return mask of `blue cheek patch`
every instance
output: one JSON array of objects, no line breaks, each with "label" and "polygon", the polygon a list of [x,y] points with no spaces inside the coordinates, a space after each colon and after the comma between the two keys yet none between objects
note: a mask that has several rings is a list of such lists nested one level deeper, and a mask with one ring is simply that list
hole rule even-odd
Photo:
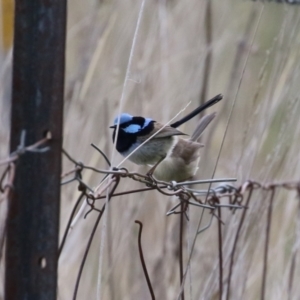
[{"label": "blue cheek patch", "polygon": [[129,133],[136,133],[140,131],[141,130],[141,126],[136,124],[132,124],[127,127],[122,129],[126,132]]},{"label": "blue cheek patch", "polygon": [[145,121],[143,127],[142,126],[143,129],[148,126],[151,121],[154,121],[150,118],[145,118]]}]

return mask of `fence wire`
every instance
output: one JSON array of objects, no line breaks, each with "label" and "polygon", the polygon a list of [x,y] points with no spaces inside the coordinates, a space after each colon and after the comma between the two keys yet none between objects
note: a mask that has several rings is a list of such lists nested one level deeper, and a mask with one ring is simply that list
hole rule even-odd
[{"label": "fence wire", "polygon": [[[87,243],[78,273],[73,298],[76,299],[83,269],[94,237],[106,207],[105,201],[100,209],[96,207],[95,203],[105,198],[108,191],[108,200],[119,196],[152,191],[154,190],[167,197],[176,196],[179,202],[167,212],[166,216],[178,213],[189,221],[187,210],[201,208],[208,210],[218,223],[219,259],[219,291],[220,299],[226,295],[226,299],[230,299],[232,285],[232,276],[234,269],[237,246],[252,198],[254,190],[261,190],[266,192],[268,196],[266,235],[263,257],[263,271],[262,278],[261,299],[265,298],[267,272],[268,268],[268,258],[270,238],[270,230],[272,222],[272,211],[274,199],[277,191],[284,190],[291,192],[295,190],[300,200],[300,181],[289,181],[262,183],[254,180],[248,180],[237,187],[230,182],[236,182],[236,178],[227,178],[200,180],[194,180],[183,182],[166,182],[157,180],[150,174],[143,174],[136,172],[132,172],[125,168],[114,168],[110,170],[100,169],[86,165],[72,157],[66,150],[62,148],[62,153],[74,166],[61,174],[61,185],[66,185],[76,181],[80,194],[73,207],[58,250],[58,259],[67,241],[68,233],[76,217],[81,219],[80,205],[88,206],[89,210],[82,217],[87,218],[93,212],[98,214]],[[14,181],[19,157],[25,153],[30,152],[42,154],[49,150],[48,142],[51,140],[51,136],[44,138],[29,146],[25,146],[25,133],[23,133],[18,148],[5,159],[0,160],[0,167],[3,168],[0,179],[0,202],[9,201],[10,192],[14,189]],[[227,209],[234,214],[238,210],[242,210],[234,235],[234,240],[230,254],[229,270],[227,275],[224,274],[223,262],[222,229],[223,222],[221,209]],[[101,188],[94,189],[84,182],[82,173],[87,170],[91,171],[103,176],[101,183]],[[140,224],[139,243],[139,250],[141,261],[151,297],[155,298],[144,259],[140,240],[143,226],[139,220],[135,222]],[[116,192],[118,186],[122,180],[131,180],[141,183],[141,188],[120,191]],[[0,257],[3,262],[3,252],[5,237],[5,225],[1,223],[0,250]],[[289,291],[292,291],[296,252],[293,253],[289,282]],[[221,183],[217,186],[206,190],[194,187],[207,183]],[[183,220],[181,220],[181,237],[180,241],[181,265],[181,282],[183,277],[182,240],[182,228]],[[103,157],[110,167],[110,161],[102,150],[92,145]],[[211,226],[211,222],[202,230],[198,232],[201,233]],[[226,279],[226,290],[223,288]]]}]

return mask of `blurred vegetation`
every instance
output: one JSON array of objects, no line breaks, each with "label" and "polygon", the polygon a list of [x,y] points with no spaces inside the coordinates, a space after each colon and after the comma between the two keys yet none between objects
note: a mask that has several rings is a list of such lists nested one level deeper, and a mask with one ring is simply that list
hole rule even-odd
[{"label": "blurred vegetation", "polygon": [[[237,177],[237,186],[250,178],[264,183],[299,179],[300,116],[299,92],[300,72],[300,7],[283,4],[233,0],[209,1],[150,0],[146,1],[125,93],[124,102],[120,102],[129,56],[141,2],[129,0],[100,1],[90,0],[83,1],[73,0],[68,2],[68,23],[64,126],[64,147],[78,160],[99,168],[107,168],[105,161],[89,144],[96,143],[112,160],[115,166],[122,158],[113,149],[109,126],[119,110],[136,115],[148,116],[165,123],[190,101],[189,111],[199,105],[204,88],[206,100],[219,93],[224,95],[222,102],[208,111],[217,111],[217,118],[203,136],[204,149],[197,178],[210,178],[216,166],[215,177]],[[146,263],[157,299],[176,299],[179,292],[179,269],[178,260],[179,216],[164,216],[177,199],[164,197],[155,191],[116,198],[111,201],[107,216],[101,291],[102,299],[146,299],[150,298],[138,256],[137,240],[138,228],[134,222],[137,218],[145,224],[142,239]],[[288,299],[289,276],[294,252],[299,248],[298,203],[295,192],[277,191],[274,202],[269,255],[266,299]],[[256,191],[251,199],[236,256],[232,282],[231,299],[258,299],[260,295],[268,193]],[[218,270],[217,223],[215,218],[210,228],[198,235],[185,288],[186,299],[218,299]],[[93,213],[78,222],[70,234],[60,260],[58,299],[71,299],[79,265],[97,213]],[[8,155],[11,52],[3,43],[0,52],[0,153],[3,158]],[[96,299],[101,233],[100,227],[92,246],[79,288],[78,299]],[[230,252],[241,212],[232,213],[226,209],[222,210],[224,275],[226,280]],[[62,187],[61,228],[63,232],[78,193],[76,184]],[[189,246],[194,236],[202,210],[193,206],[190,210],[190,221],[186,223],[184,254],[187,262]],[[291,299],[297,299],[300,293],[299,278],[299,261],[296,263]],[[102,177],[86,170],[83,180],[93,187],[99,183]],[[192,120],[180,129],[187,133],[192,132],[197,120]],[[142,172],[148,170],[126,161],[124,167]],[[119,190],[140,187],[137,183],[126,181]],[[210,218],[206,212],[201,227],[206,225]],[[64,171],[73,167],[68,161],[64,161]],[[2,41],[6,38],[2,30]]]}]

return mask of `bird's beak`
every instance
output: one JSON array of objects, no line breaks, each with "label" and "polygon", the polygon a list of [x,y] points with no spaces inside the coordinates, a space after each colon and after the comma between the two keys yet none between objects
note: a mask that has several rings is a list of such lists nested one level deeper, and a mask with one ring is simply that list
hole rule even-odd
[{"label": "bird's beak", "polygon": [[116,125],[113,125],[108,128],[112,128],[115,129],[116,127]]}]

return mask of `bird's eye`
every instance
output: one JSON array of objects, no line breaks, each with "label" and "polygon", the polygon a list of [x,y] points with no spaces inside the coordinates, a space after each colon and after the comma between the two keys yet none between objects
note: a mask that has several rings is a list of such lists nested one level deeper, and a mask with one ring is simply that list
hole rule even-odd
[{"label": "bird's eye", "polygon": [[141,130],[141,126],[137,124],[132,124],[130,125],[125,128],[123,128],[124,131],[128,133],[136,133],[140,131]]}]

